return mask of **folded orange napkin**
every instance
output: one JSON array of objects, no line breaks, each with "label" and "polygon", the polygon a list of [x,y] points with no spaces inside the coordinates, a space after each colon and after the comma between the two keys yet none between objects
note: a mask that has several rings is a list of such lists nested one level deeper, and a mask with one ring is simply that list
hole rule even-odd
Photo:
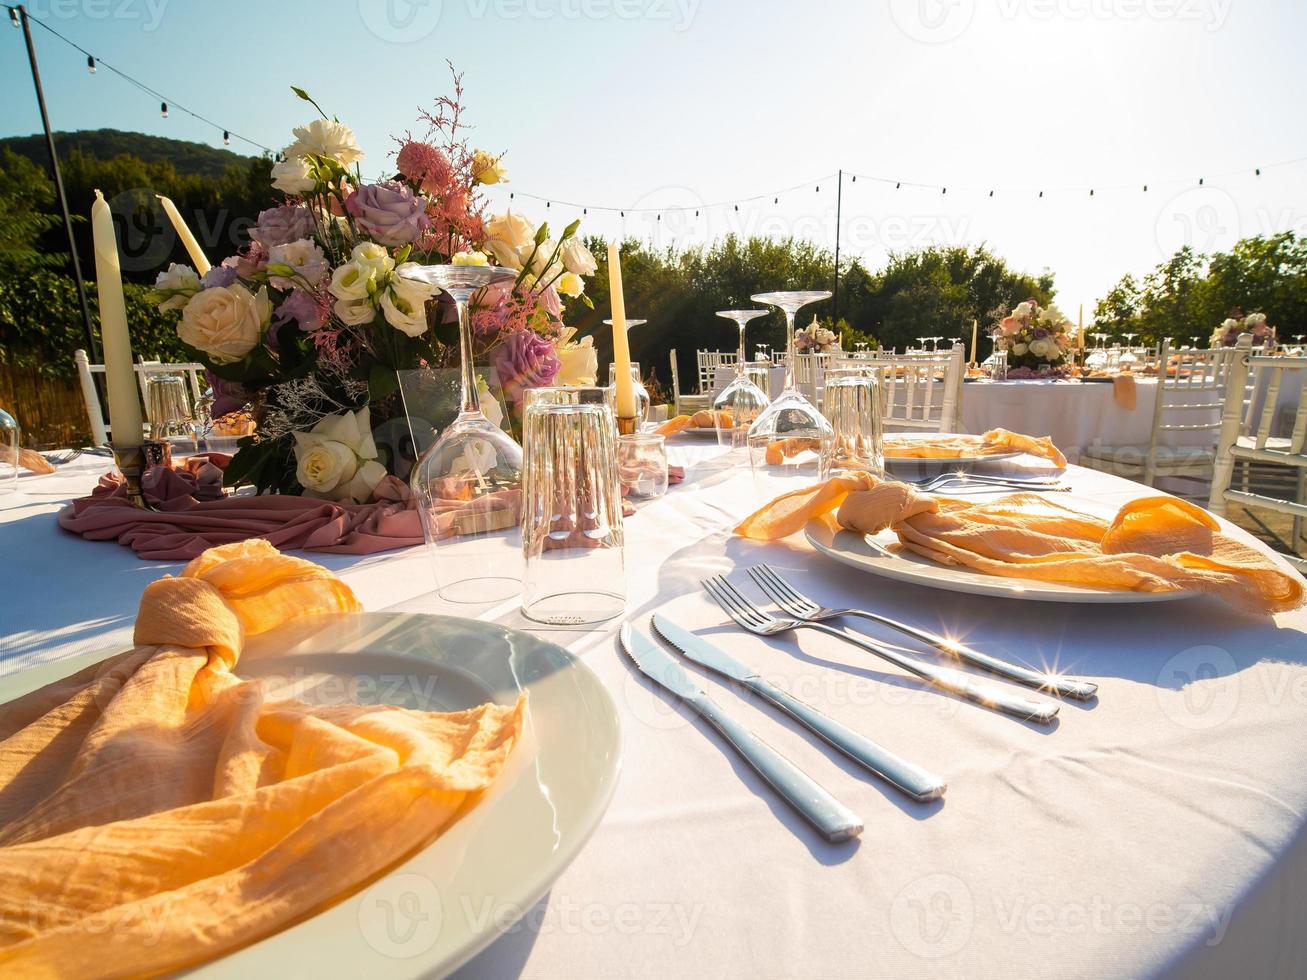
[{"label": "folded orange napkin", "polygon": [[1134,377],[1129,374],[1121,374],[1113,377],[1113,394],[1115,405],[1127,411],[1134,411],[1137,406],[1137,385]]},{"label": "folded orange napkin", "polygon": [[16,452],[9,446],[3,444],[0,448],[0,461],[12,466],[25,469],[34,474],[43,475],[54,473],[57,468],[42,455],[36,451],[20,447]]},{"label": "folded orange napkin", "polygon": [[944,459],[962,456],[979,456],[1015,452],[1022,452],[1050,460],[1058,467],[1066,466],[1066,458],[1048,437],[1032,437],[997,427],[980,436],[968,435],[941,436],[937,438],[921,439],[886,438],[884,448],[886,457],[896,459]]},{"label": "folded orange napkin", "polygon": [[984,502],[929,497],[907,485],[859,474],[838,478],[779,497],[742,522],[734,531],[757,540],[779,539],[800,530],[808,520],[835,512],[840,527],[869,534],[892,527],[904,547],[942,564],[963,566],[994,575],[1056,582],[1083,587],[1148,592],[1194,590],[1212,593],[1237,607],[1267,614],[1297,608],[1305,601],[1302,577],[1279,569],[1262,553],[1220,533],[1216,520],[1205,510],[1175,497],[1144,497],[1122,507],[1112,522],[1085,515],[1038,494],[1020,493]]},{"label": "folded orange napkin", "polygon": [[495,780],[520,734],[524,707],[489,704],[455,713],[271,699],[261,680],[242,681],[233,672],[246,639],[301,616],[353,612],[361,608],[348,588],[320,565],[278,553],[267,541],[252,540],[210,549],[190,563],[179,578],[165,577],[146,588],[135,627],[136,648],[0,707],[0,976],[115,976],[151,974],[192,965],[258,940],[337,902],[440,834],[460,810]]},{"label": "folded orange napkin", "polygon": [[657,434],[672,436],[680,433],[691,427],[698,428],[731,428],[733,424],[733,418],[725,411],[701,410],[692,415],[678,415],[666,421],[655,430]]}]

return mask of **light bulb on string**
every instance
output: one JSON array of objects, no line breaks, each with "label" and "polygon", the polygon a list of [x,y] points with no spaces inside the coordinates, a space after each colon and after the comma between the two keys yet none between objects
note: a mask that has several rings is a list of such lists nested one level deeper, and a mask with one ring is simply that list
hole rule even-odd
[{"label": "light bulb on string", "polygon": [[994,190],[990,189],[988,196],[991,198],[995,197],[994,196]]},{"label": "light bulb on string", "polygon": [[161,111],[161,117],[165,119],[169,118],[169,110],[167,102],[161,102],[160,113]]},{"label": "light bulb on string", "polygon": [[1261,168],[1256,168],[1255,171],[1255,176],[1260,177],[1261,175]]},{"label": "light bulb on string", "polygon": [[897,190],[901,188],[901,180],[900,182],[896,182],[895,187],[896,191]]},{"label": "light bulb on string", "polygon": [[1038,196],[1041,200],[1044,196],[1044,194],[1043,190],[1040,190]]},{"label": "light bulb on string", "polygon": [[16,28],[20,27],[20,21],[18,12],[16,8],[10,6],[9,10],[9,14],[12,26]]},{"label": "light bulb on string", "polygon": [[1200,177],[1198,182],[1198,186],[1204,186],[1205,180],[1205,179]]},{"label": "light bulb on string", "polygon": [[1090,189],[1089,192],[1089,196],[1091,197],[1095,197],[1095,193],[1094,189]]},{"label": "light bulb on string", "polygon": [[95,74],[97,70],[97,65],[94,56],[88,55],[87,60],[87,65],[88,73]]},{"label": "light bulb on string", "polygon": [[230,145],[231,140],[229,131],[224,130],[223,135],[223,141],[224,145]]}]

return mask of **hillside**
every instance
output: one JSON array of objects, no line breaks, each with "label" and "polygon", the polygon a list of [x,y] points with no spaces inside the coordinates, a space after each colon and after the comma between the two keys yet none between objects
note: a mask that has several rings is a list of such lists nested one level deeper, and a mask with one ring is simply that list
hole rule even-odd
[{"label": "hillside", "polygon": [[[106,160],[122,154],[129,154],[149,162],[170,160],[179,173],[220,177],[231,163],[245,164],[254,158],[204,144],[112,129],[55,133],[56,146],[61,158],[76,148],[88,156]],[[48,166],[48,158],[43,134],[0,138],[0,149],[8,148],[44,167]]]}]

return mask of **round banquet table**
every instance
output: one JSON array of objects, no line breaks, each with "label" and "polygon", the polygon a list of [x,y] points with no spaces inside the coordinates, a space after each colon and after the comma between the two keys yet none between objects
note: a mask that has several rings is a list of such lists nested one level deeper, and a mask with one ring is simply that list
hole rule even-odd
[{"label": "round banquet table", "polygon": [[[1307,957],[1307,850],[1303,843],[1307,796],[1307,611],[1256,620],[1207,597],[1160,604],[1078,606],[978,598],[868,577],[819,557],[801,536],[766,546],[730,536],[729,527],[756,502],[749,469],[711,445],[683,436],[672,441],[672,461],[688,464],[687,481],[627,520],[629,617],[642,629],[655,609],[702,634],[783,687],[948,780],[947,797],[929,805],[908,803],[766,707],[692,666],[686,670],[724,709],[798,764],[863,818],[866,830],[856,843],[826,845],[705,727],[651,686],[616,649],[616,621],[594,630],[545,633],[583,659],[612,692],[623,724],[622,772],[615,798],[594,836],[535,908],[492,911],[524,918],[458,972],[464,977],[756,977],[760,975],[948,977],[1298,976]],[[4,611],[0,671],[7,674],[129,641],[142,588],[179,565],[141,560],[114,542],[86,542],[58,529],[53,516],[67,500],[90,489],[106,460],[85,456],[0,498],[0,590]],[[1094,703],[1066,702],[1057,727],[1044,730],[929,691],[898,670],[819,633],[760,640],[732,627],[697,585],[702,576],[723,571],[756,597],[742,569],[765,560],[826,604],[869,607],[969,641],[983,650],[1094,680],[1102,686]],[[459,612],[437,600],[423,548],[362,557],[306,555],[337,571],[369,611]],[[1076,508],[1107,515],[1144,489],[1109,475],[1070,467]],[[509,626],[525,626],[511,603],[481,614]]]}]

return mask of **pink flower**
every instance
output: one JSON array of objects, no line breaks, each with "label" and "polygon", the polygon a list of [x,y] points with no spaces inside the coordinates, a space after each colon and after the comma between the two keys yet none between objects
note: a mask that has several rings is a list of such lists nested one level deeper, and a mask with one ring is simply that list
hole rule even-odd
[{"label": "pink flower", "polygon": [[1003,333],[1009,335],[1015,335],[1021,330],[1022,324],[1016,317],[1008,316],[1002,320],[1000,327]]},{"label": "pink flower", "polygon": [[505,392],[515,405],[519,405],[525,400],[525,390],[549,385],[555,380],[561,366],[554,345],[548,340],[529,330],[521,330],[508,336],[492,353],[492,361]]},{"label": "pink flower", "polygon": [[403,176],[419,185],[426,193],[437,194],[445,190],[452,177],[452,168],[446,155],[437,148],[426,143],[414,140],[404,144],[397,155],[396,164],[399,171]]}]

